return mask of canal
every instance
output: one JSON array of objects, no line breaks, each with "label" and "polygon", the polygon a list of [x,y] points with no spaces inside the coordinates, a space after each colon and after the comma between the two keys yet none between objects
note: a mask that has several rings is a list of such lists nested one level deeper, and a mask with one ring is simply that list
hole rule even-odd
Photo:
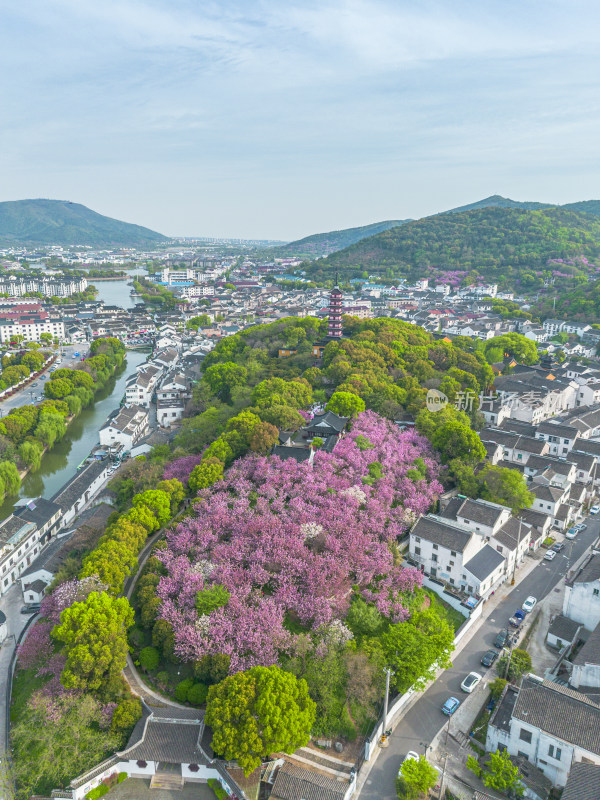
[{"label": "canal", "polygon": [[[70,424],[62,441],[58,443],[42,457],[41,468],[36,472],[30,472],[23,480],[19,497],[30,498],[42,496],[48,499],[54,494],[74,475],[78,465],[88,456],[91,450],[98,441],[98,432],[110,413],[118,407],[124,394],[127,377],[134,372],[136,367],[147,359],[147,354],[134,351],[127,351],[126,363],[97,396],[94,405],[86,409]],[[13,496],[6,498],[0,509],[0,520],[11,514],[17,499]],[[125,282],[114,281],[123,288],[129,288]]]}]

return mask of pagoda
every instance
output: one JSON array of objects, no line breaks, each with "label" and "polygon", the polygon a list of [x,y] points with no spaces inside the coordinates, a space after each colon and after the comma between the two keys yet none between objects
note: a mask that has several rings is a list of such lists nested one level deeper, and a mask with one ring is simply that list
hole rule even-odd
[{"label": "pagoda", "polygon": [[336,281],[336,285],[330,295],[329,304],[327,337],[330,339],[342,338],[342,293],[339,288]]}]

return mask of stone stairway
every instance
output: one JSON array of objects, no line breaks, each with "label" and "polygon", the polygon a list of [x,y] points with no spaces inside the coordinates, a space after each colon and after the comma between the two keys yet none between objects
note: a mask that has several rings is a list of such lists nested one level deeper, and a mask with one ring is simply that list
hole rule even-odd
[{"label": "stone stairway", "polygon": [[151,777],[150,789],[160,789],[170,791],[175,791],[183,789],[184,782],[182,776],[172,773],[157,773]]}]

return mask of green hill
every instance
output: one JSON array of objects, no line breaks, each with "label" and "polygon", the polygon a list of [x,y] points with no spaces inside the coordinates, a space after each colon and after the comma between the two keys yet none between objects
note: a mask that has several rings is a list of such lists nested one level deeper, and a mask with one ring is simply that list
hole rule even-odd
[{"label": "green hill", "polygon": [[492,207],[499,208],[519,208],[529,210],[535,210],[543,208],[547,208],[552,204],[537,202],[521,201],[517,201],[498,195],[493,195],[489,197],[473,203],[451,209],[444,213],[460,213],[466,211]]},{"label": "green hill", "polygon": [[351,245],[363,239],[403,224],[410,220],[389,220],[358,227],[311,235],[269,251],[274,256],[282,257],[294,255],[309,258],[316,258],[335,252]]},{"label": "green hill", "polygon": [[591,200],[587,201],[581,201],[563,205],[560,207],[567,210],[583,212],[600,216],[600,200]]},{"label": "green hill", "polygon": [[[470,211],[438,215],[411,222],[363,240],[310,266],[306,273],[315,280],[326,280],[338,269],[344,278],[357,277],[365,270],[390,277],[442,277],[463,280],[467,274],[473,280],[479,277],[506,286],[522,285],[526,288],[539,288],[543,283],[543,272],[550,274],[554,271],[566,276],[588,275],[592,269],[583,259],[600,260],[600,219],[588,213],[575,212],[553,207],[542,210],[489,207]],[[547,262],[559,259],[559,264]]]},{"label": "green hill", "polygon": [[0,242],[5,244],[16,243],[25,243],[45,245],[89,245],[97,247],[125,246],[129,247],[146,246],[168,241],[167,237],[147,228],[113,219],[99,214],[80,204],[65,201],[42,199],[30,199],[17,201],[0,202]]}]

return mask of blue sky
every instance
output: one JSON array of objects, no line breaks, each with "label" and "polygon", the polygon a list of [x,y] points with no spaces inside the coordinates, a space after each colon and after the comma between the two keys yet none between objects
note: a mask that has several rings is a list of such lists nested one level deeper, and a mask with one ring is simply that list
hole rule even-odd
[{"label": "blue sky", "polygon": [[383,220],[422,216],[498,193],[518,199],[564,202],[600,197],[600,3],[575,0],[447,0],[440,2],[393,0],[263,0],[213,2],[186,0],[5,0],[0,5],[0,200],[47,197],[79,201],[102,213],[152,227],[166,234],[291,239],[318,232]]}]

